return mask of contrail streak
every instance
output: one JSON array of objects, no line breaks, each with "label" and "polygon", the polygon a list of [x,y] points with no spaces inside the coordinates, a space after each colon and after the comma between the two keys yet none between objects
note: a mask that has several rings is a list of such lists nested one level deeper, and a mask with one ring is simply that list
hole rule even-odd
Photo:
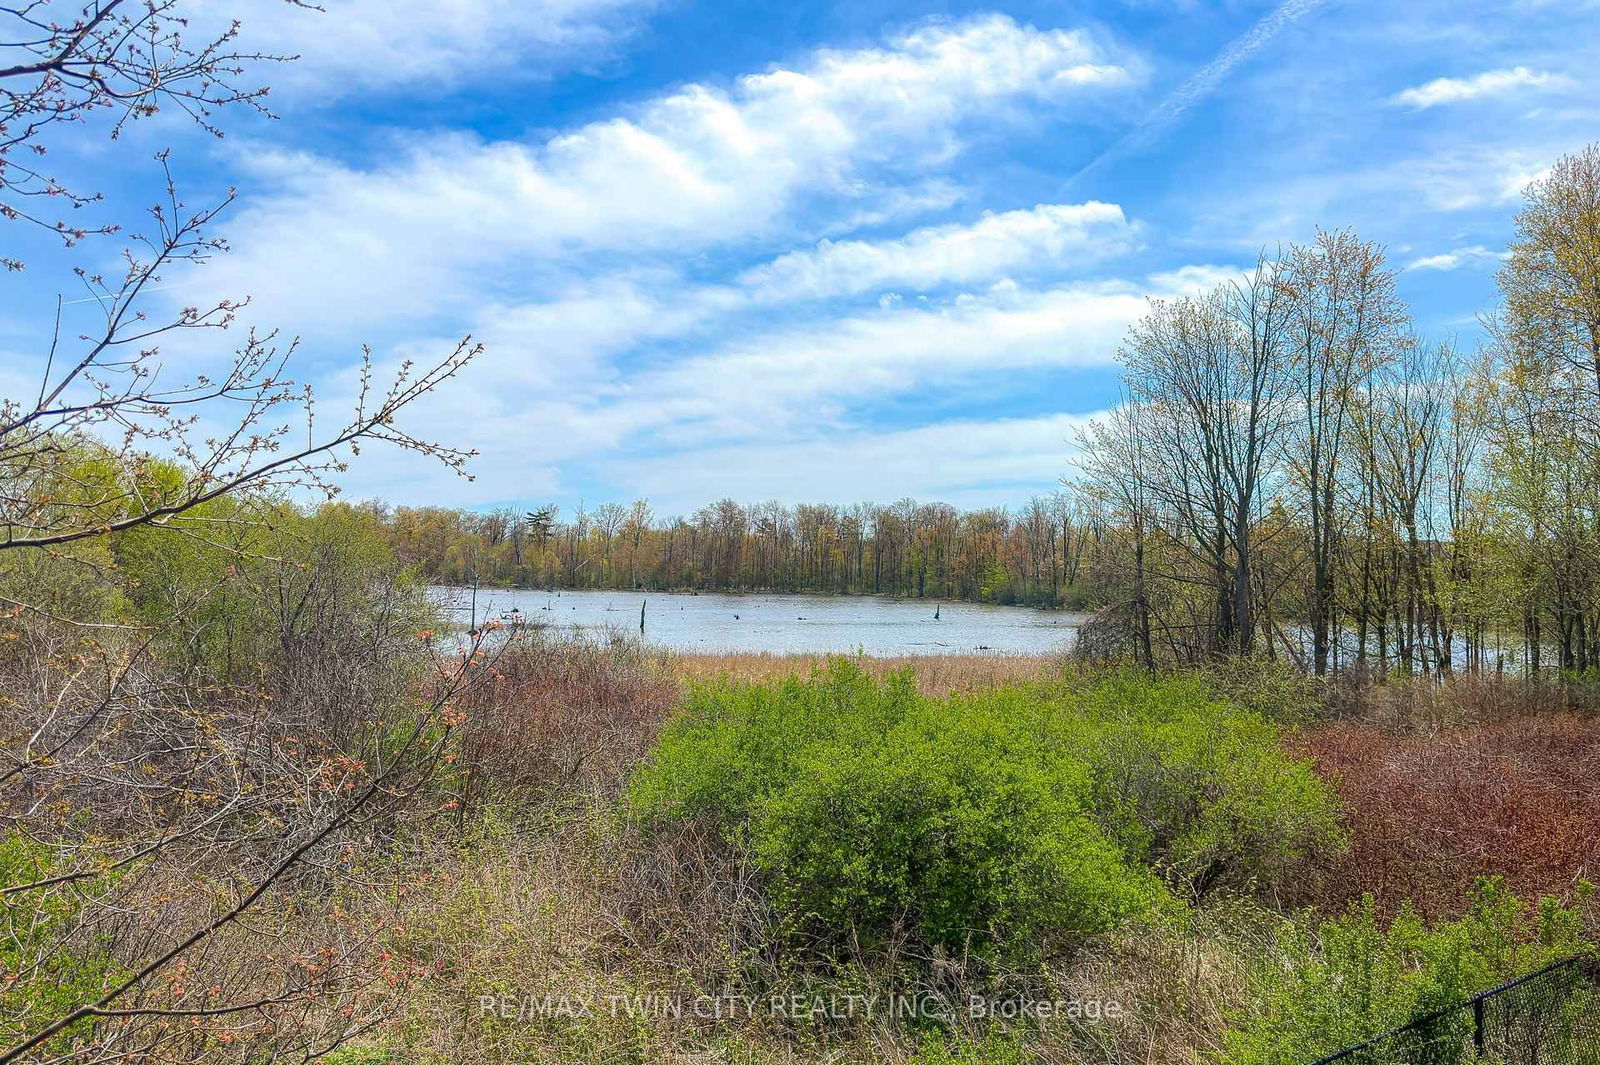
[{"label": "contrail streak", "polygon": [[1231,43],[1215,58],[1171,93],[1135,126],[1067,181],[1068,186],[1112,159],[1153,142],[1159,134],[1179,120],[1192,106],[1212,93],[1239,65],[1266,45],[1284,29],[1326,5],[1330,0],[1286,0]]}]

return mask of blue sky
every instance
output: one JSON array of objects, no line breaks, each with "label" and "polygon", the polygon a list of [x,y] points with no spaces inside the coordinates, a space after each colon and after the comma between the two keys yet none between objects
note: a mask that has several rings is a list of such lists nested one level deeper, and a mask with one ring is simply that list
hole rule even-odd
[{"label": "blue sky", "polygon": [[[907,494],[969,506],[1018,503],[1067,472],[1076,426],[1115,398],[1117,341],[1148,299],[1216,282],[1269,248],[1343,225],[1387,246],[1422,333],[1474,343],[1522,188],[1557,156],[1600,138],[1600,3],[1577,0],[1215,0],[1000,3],[712,3],[705,0],[329,0],[321,14],[266,0],[202,3],[202,19],[239,11],[246,40],[303,58],[267,72],[279,121],[240,119],[220,142],[161,116],[116,145],[81,138],[55,146],[57,173],[107,191],[106,211],[151,199],[150,152],[168,143],[191,203],[237,185],[241,196],[222,226],[234,250],[203,268],[170,276],[159,297],[175,306],[249,293],[249,321],[300,337],[299,372],[337,409],[363,342],[386,364],[437,353],[466,331],[487,343],[485,356],[408,421],[412,431],[480,450],[471,483],[400,453],[364,454],[346,480],[350,496],[460,505],[650,499],[661,513],[685,512],[710,500],[887,501]],[[11,224],[0,235],[30,266],[7,280],[0,315],[0,392],[17,387],[37,361],[57,291],[73,297],[71,265],[107,266],[117,250],[102,240],[65,253]],[[215,335],[169,348],[173,370],[203,368],[217,358]]]}]

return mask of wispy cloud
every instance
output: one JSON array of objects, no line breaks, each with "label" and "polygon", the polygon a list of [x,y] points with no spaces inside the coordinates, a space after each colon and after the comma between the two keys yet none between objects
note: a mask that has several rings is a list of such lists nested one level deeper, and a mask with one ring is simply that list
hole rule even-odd
[{"label": "wispy cloud", "polygon": [[[226,19],[239,19],[252,46],[268,53],[298,56],[297,62],[270,70],[273,88],[300,97],[332,98],[423,84],[433,91],[456,88],[486,75],[545,79],[611,54],[651,16],[660,0],[327,0],[317,9],[298,9],[279,0],[236,0],[226,9]],[[199,4],[201,18],[223,19],[224,13]]]},{"label": "wispy cloud", "polygon": [[[1184,290],[1196,279],[1181,269],[1139,283],[1101,282],[1026,288],[1007,282],[940,302],[918,300],[813,319],[748,323],[720,341],[707,337],[691,345],[698,353],[625,368],[615,357],[627,345],[674,328],[657,316],[657,308],[693,316],[670,292],[652,303],[622,289],[575,293],[558,307],[497,308],[472,330],[489,345],[483,360],[437,403],[413,414],[406,429],[423,436],[448,436],[469,423],[481,455],[474,462],[477,484],[439,484],[413,462],[414,474],[385,454],[362,458],[353,472],[357,484],[395,483],[409,495],[429,491],[453,502],[470,502],[525,480],[530,455],[554,468],[630,455],[617,469],[656,454],[680,472],[672,490],[693,497],[707,486],[686,480],[719,455],[781,453],[795,443],[795,458],[764,464],[771,487],[757,496],[777,494],[781,475],[792,485],[807,477],[843,477],[846,468],[871,473],[878,493],[904,473],[844,447],[814,450],[803,442],[823,433],[841,440],[877,429],[860,407],[910,396],[962,393],[978,382],[1038,381],[1043,374],[1109,367],[1127,326],[1146,310],[1148,297]],[[928,485],[952,485],[951,471],[926,460],[938,450],[912,450],[928,468]],[[1033,470],[1059,469],[1059,459],[1038,453],[1036,440],[1028,448]],[[764,465],[750,462],[739,468],[756,477]],[[1195,271],[1209,276],[1225,269],[1209,266]]]},{"label": "wispy cloud", "polygon": [[1543,177],[1550,163],[1560,152],[1560,145],[1554,144],[1535,150],[1519,147],[1494,147],[1476,144],[1464,149],[1444,149],[1418,155],[1394,168],[1391,176],[1395,185],[1418,191],[1430,206],[1443,211],[1455,211],[1488,207],[1499,208],[1517,202],[1529,184]]},{"label": "wispy cloud", "polygon": [[1150,145],[1164,131],[1178,122],[1186,112],[1214,92],[1239,66],[1266,46],[1286,28],[1327,5],[1330,0],[1288,0],[1256,22],[1248,31],[1236,38],[1217,56],[1184,82],[1109,148],[1074,175],[1069,184],[1127,152]]},{"label": "wispy cloud", "polygon": [[1043,204],[1030,209],[986,214],[974,223],[925,227],[890,241],[825,241],[814,248],[792,252],[742,275],[740,281],[765,299],[826,298],[898,286],[924,292],[947,284],[970,284],[1006,276],[1009,272],[1049,263],[1058,266],[1063,255],[1086,263],[1129,248],[1134,232],[1118,205],[1092,201],[1074,205]]},{"label": "wispy cloud", "polygon": [[[747,246],[791,232],[798,213],[831,218],[889,212],[926,200],[929,181],[965,147],[973,120],[1027,104],[1054,110],[1128,82],[1128,72],[1084,32],[1038,29],[997,14],[963,21],[925,24],[874,49],[818,49],[798,63],[739,78],[730,88],[694,83],[646,100],[623,115],[579,126],[538,144],[451,134],[419,138],[363,167],[302,154],[255,160],[277,190],[248,204],[230,234],[240,251],[206,270],[208,292],[254,295],[256,312],[302,323],[336,322],[348,328],[418,316],[464,304],[516,265],[549,272],[601,254],[682,256],[729,243]],[[317,254],[307,257],[303,234],[317,235]]]},{"label": "wispy cloud", "polygon": [[1479,266],[1498,262],[1507,258],[1507,253],[1493,251],[1481,245],[1472,245],[1447,252],[1418,258],[1407,265],[1406,270],[1415,270],[1451,271],[1462,268]]},{"label": "wispy cloud", "polygon": [[1533,70],[1523,65],[1511,68],[1487,71],[1465,78],[1442,77],[1397,93],[1390,102],[1419,110],[1486,97],[1501,96],[1525,89],[1558,90],[1572,87],[1576,83],[1570,78],[1561,74]]},{"label": "wispy cloud", "polygon": [[956,420],[898,430],[835,433],[774,445],[716,446],[615,465],[610,478],[639,495],[648,495],[663,511],[687,510],[717,498],[778,499],[791,502],[837,499],[886,500],[909,495],[976,507],[1022,501],[1029,496],[1050,489],[1074,453],[1074,437],[1092,415],[1060,415],[996,420]]}]

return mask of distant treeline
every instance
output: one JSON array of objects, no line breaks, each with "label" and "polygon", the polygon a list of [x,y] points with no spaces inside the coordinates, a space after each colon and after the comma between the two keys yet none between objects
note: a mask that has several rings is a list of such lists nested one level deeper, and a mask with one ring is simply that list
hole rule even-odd
[{"label": "distant treeline", "polygon": [[379,508],[395,549],[439,581],[471,580],[582,588],[747,589],[928,596],[1096,609],[1079,647],[1148,663],[1282,655],[1316,675],[1356,668],[1442,675],[1456,669],[1600,672],[1600,144],[1562,159],[1529,188],[1497,278],[1501,299],[1483,315],[1483,340],[1475,353],[1420,336],[1383,249],[1343,230],[1262,257],[1251,272],[1204,292],[1152,303],[1122,342],[1123,400],[1084,432],[1077,481],[1020,509],[959,510],[940,503],[742,506],[726,500],[682,518],[658,519],[644,502],[565,514]]},{"label": "distant treeline", "polygon": [[750,590],[931,597],[1051,606],[1081,606],[1091,594],[1083,584],[1088,542],[1098,531],[1096,520],[1072,494],[1054,493],[1015,511],[998,508],[962,512],[946,504],[905,500],[889,505],[740,504],[727,499],[684,516],[659,517],[646,501],[578,509],[566,515],[553,506],[530,512],[505,507],[485,513],[434,507],[393,507],[372,503],[397,553],[434,581],[585,589]]}]

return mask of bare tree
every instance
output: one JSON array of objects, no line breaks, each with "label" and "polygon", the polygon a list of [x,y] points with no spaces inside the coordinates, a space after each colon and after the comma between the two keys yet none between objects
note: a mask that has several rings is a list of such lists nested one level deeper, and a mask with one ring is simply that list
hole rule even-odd
[{"label": "bare tree", "polygon": [[1296,350],[1300,415],[1290,462],[1299,487],[1307,526],[1310,569],[1306,621],[1311,632],[1313,672],[1327,673],[1337,610],[1336,561],[1344,504],[1340,491],[1353,430],[1354,406],[1369,375],[1393,358],[1407,317],[1380,249],[1343,230],[1319,233],[1314,244],[1292,248],[1284,278],[1290,301],[1291,332]]},{"label": "bare tree", "polygon": [[1592,440],[1600,438],[1600,143],[1558,160],[1546,176],[1528,187],[1525,206],[1516,219],[1518,235],[1498,279],[1505,297],[1508,326],[1516,331],[1527,355],[1576,374],[1586,395],[1581,412]]},{"label": "bare tree", "polygon": [[1255,527],[1274,479],[1279,473],[1291,398],[1286,337],[1289,315],[1281,261],[1262,258],[1249,276],[1199,297],[1153,302],[1149,313],[1131,329],[1123,351],[1131,400],[1151,408],[1143,423],[1148,434],[1149,495],[1177,537],[1210,570],[1215,599],[1212,652],[1250,654],[1255,642]]},{"label": "bare tree", "polygon": [[1136,658],[1149,670],[1155,667],[1150,573],[1152,501],[1147,450],[1153,437],[1145,421],[1153,414],[1152,408],[1125,400],[1102,419],[1090,424],[1079,438],[1087,457],[1083,465],[1084,486],[1128,535],[1131,558],[1126,579],[1129,589],[1126,599],[1117,605],[1124,618],[1111,616],[1110,623],[1128,631]]},{"label": "bare tree", "polygon": [[[54,213],[63,207],[74,213],[101,199],[100,193],[71,189],[41,168],[54,127],[96,121],[104,114],[109,135],[115,139],[129,121],[152,117],[168,106],[184,112],[205,130],[221,137],[218,112],[234,106],[265,112],[266,87],[242,83],[251,65],[288,58],[243,49],[236,44],[241,28],[236,20],[213,36],[192,41],[189,20],[179,9],[179,0],[97,0],[87,3],[28,0],[0,7],[0,217],[44,227],[69,246],[91,234],[115,233],[120,227],[112,222],[74,223]],[[17,259],[0,256],[0,265],[16,271],[24,265]]]},{"label": "bare tree", "polygon": [[1447,382],[1456,368],[1454,351],[1447,345],[1429,346],[1416,341],[1377,379],[1368,416],[1376,487],[1384,510],[1397,525],[1402,563],[1398,576],[1404,595],[1395,602],[1405,613],[1395,619],[1400,657],[1407,671],[1448,671],[1450,665],[1442,641],[1434,560],[1437,540],[1431,535],[1432,503],[1444,448],[1451,403]]},{"label": "bare tree", "polygon": [[[430,783],[458,722],[455,701],[486,664],[482,644],[431,661],[436,670],[396,706],[386,697],[360,706],[349,736],[244,689],[185,685],[155,651],[232,577],[220,581],[170,605],[163,621],[83,625],[22,591],[1,605],[8,675],[0,705],[0,843],[19,848],[30,871],[3,884],[4,918],[70,913],[68,921],[33,924],[19,986],[52,987],[0,1022],[0,1060],[202,1060],[219,1039],[245,1039],[245,1057],[319,1056],[369,1023],[346,996],[353,990],[337,949],[312,967],[256,970],[229,953],[229,937],[290,878],[337,867],[337,850],[378,829]],[[210,373],[171,381],[164,345],[181,336],[221,338],[245,304],[244,298],[159,313],[150,295],[172,271],[197,267],[226,247],[211,229],[233,196],[210,208],[185,205],[165,151],[157,157],[165,191],[112,275],[74,271],[91,324],[76,330],[58,298],[35,389],[0,401],[0,555],[9,577],[55,566],[99,568],[107,541],[143,529],[223,544],[246,510],[222,504],[294,489],[332,495],[348,457],[370,442],[389,443],[433,458],[459,473],[470,453],[417,438],[399,426],[401,413],[463,369],[480,348],[467,338],[424,365],[403,364],[384,382],[364,350],[351,412],[325,429],[310,389],[288,374],[296,342],[249,331]],[[102,198],[56,181],[39,164],[57,135],[100,131],[115,139],[127,123],[175,107],[218,136],[222,110],[261,107],[266,90],[241,84],[253,62],[276,58],[237,47],[237,23],[194,45],[179,0],[29,1],[0,11],[0,217],[52,233],[66,245],[123,229],[110,220],[75,224],[44,209],[91,212]],[[62,957],[108,936],[118,944],[117,965],[95,981],[60,984]],[[212,971],[234,974],[203,995],[153,1000],[150,989],[203,957]],[[210,901],[203,917],[142,924],[141,907],[168,905],[188,889]],[[273,508],[261,506],[247,520],[271,519]],[[218,854],[235,864],[217,877]]]}]

